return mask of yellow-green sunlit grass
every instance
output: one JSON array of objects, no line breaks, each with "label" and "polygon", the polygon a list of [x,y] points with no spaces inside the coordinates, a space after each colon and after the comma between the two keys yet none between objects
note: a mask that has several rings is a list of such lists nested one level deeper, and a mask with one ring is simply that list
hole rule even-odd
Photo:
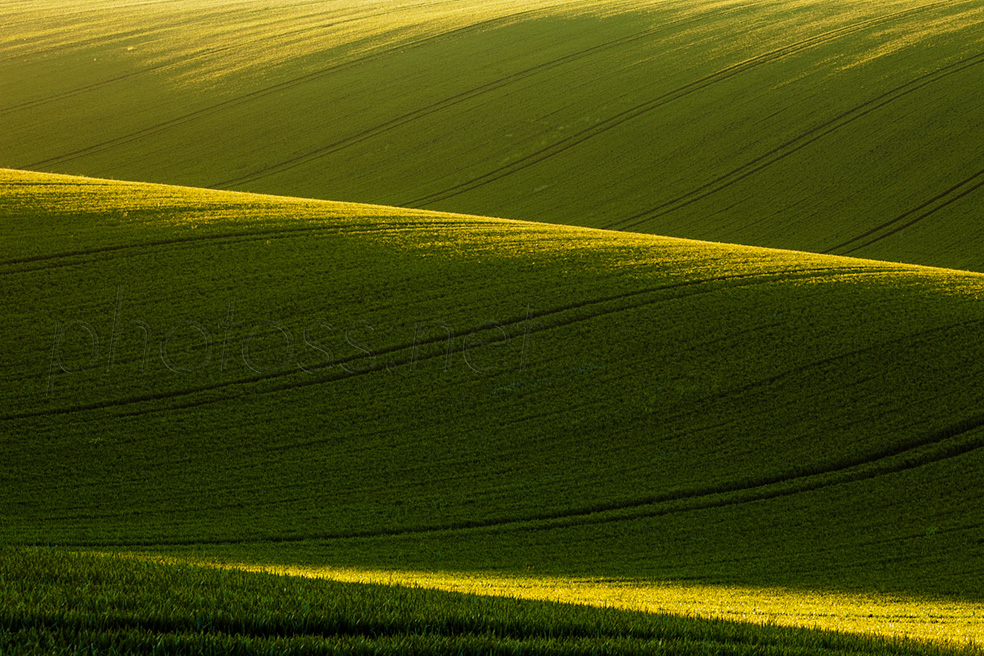
[{"label": "yellow-green sunlit grass", "polygon": [[0,134],[0,166],[443,210],[969,269],[984,270],[981,223],[984,169],[979,126],[984,120],[978,85],[984,63],[984,0],[803,0],[754,2],[671,0],[598,0],[359,2],[276,1],[131,3],[51,1],[28,3],[0,1]]},{"label": "yellow-green sunlit grass", "polygon": [[225,567],[358,583],[396,585],[437,589],[464,593],[561,602],[676,615],[811,628],[852,633],[908,638],[950,645],[984,644],[984,603],[956,600],[940,600],[873,594],[855,594],[774,588],[762,588],[653,581],[523,576],[467,572],[424,572],[363,570],[326,567],[275,566],[267,568],[255,565],[226,564]]},{"label": "yellow-green sunlit grass", "polygon": [[972,650],[894,639],[577,605],[457,593],[383,584],[348,583],[280,575],[68,553],[63,550],[30,548],[0,548],[0,648],[7,654],[66,654],[97,651],[132,653],[339,654],[466,654],[640,654],[782,654],[945,655],[972,654]]}]

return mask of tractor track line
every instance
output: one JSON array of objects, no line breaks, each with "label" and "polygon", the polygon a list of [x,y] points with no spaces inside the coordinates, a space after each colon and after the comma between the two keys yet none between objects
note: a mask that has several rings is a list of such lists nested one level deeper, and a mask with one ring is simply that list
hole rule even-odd
[{"label": "tractor track line", "polygon": [[[927,435],[916,447],[892,449],[813,472],[789,476],[777,476],[745,483],[727,483],[625,502],[617,502],[524,517],[454,522],[450,524],[415,528],[376,529],[349,533],[274,537],[251,539],[247,537],[198,540],[191,539],[177,540],[85,541],[64,545],[89,547],[96,546],[171,546],[197,544],[240,544],[246,542],[265,544],[393,538],[478,531],[497,533],[512,531],[549,530],[641,520],[664,516],[780,499],[785,497],[868,480],[916,469],[967,454],[984,447],[984,435],[979,435],[962,443],[946,445],[984,426],[984,414],[964,419]],[[909,460],[893,461],[920,449],[933,446],[940,447],[939,451]]]},{"label": "tractor track line", "polygon": [[[770,271],[683,281],[596,299],[589,299],[559,307],[531,316],[520,316],[498,323],[503,327],[513,327],[584,308],[622,301],[649,294],[655,294],[713,285],[710,289],[703,289],[675,296],[646,301],[627,307],[617,308],[553,323],[546,327],[529,328],[531,333],[565,326],[575,322],[590,320],[616,312],[635,309],[642,306],[694,295],[731,289],[750,284],[767,284],[791,279],[818,278],[831,275],[874,275],[898,270],[894,268],[874,268],[858,267],[855,271],[838,266],[790,271]],[[8,414],[0,417],[0,421],[7,421],[100,410],[143,403],[152,403],[226,389],[260,385],[296,375],[298,371],[290,370],[246,379],[218,383],[204,387],[159,394],[148,394],[122,400],[104,401],[70,407]],[[274,393],[307,386],[324,384],[389,370],[393,367],[411,363],[412,354],[399,362],[372,366],[362,371],[346,370],[345,375],[293,382],[265,389],[256,393]],[[319,369],[356,363],[377,357],[445,341],[447,335],[419,341],[414,344],[403,343],[373,351],[370,356],[353,356],[335,361],[328,365],[310,368],[312,373]],[[202,406],[241,397],[237,394],[233,396],[214,397],[179,406],[139,410],[122,416],[132,416]],[[457,339],[476,333],[473,329],[452,332],[451,338]],[[443,353],[431,357],[446,357]]]},{"label": "tractor track line", "polygon": [[610,224],[604,228],[630,230],[650,220],[672,213],[721,191],[771,166],[829,135],[892,103],[936,82],[984,63],[984,53],[951,64],[921,76],[867,101],[817,126],[750,161],[684,194],[643,211]]},{"label": "tractor track line", "polygon": [[[237,46],[230,45],[206,49],[111,78],[78,87],[60,93],[11,106],[0,108],[0,116],[66,99],[138,76],[235,49]],[[326,25],[318,25],[288,30],[265,38],[274,39],[322,30],[353,22],[358,22],[385,15],[390,12],[382,11],[368,14],[357,14],[353,17],[332,20]],[[134,30],[127,33],[110,35],[110,37],[102,37],[95,43],[102,45],[110,38],[118,42],[130,36],[142,35],[149,30]],[[203,16],[196,16],[195,18],[185,22],[193,26],[207,19]],[[207,20],[213,20],[217,17],[221,17],[230,12],[215,12],[215,15],[208,17]],[[267,26],[285,22],[292,19],[283,18],[271,21]],[[316,19],[321,15],[317,13],[301,17],[305,19]],[[71,44],[76,48],[87,43],[84,41]],[[174,29],[174,24],[168,25],[168,29]]]},{"label": "tractor track line", "polygon": [[767,52],[726,67],[651,100],[618,113],[602,122],[508,164],[454,186],[399,204],[406,207],[419,207],[451,198],[484,186],[544,161],[582,144],[592,138],[616,128],[629,121],[644,115],[658,108],[763,65],[778,61],[786,57],[870,28],[950,4],[944,0],[873,18],[825,32]]},{"label": "tractor track line", "polygon": [[160,123],[105,141],[67,153],[15,168],[33,169],[71,161],[81,157],[97,153],[147,137],[215,113],[319,79],[339,71],[351,69],[404,51],[421,47],[433,42],[457,36],[461,34],[479,30],[498,24],[512,22],[520,17],[546,13],[549,8],[535,10],[526,10],[474,23],[407,43],[400,44],[350,60],[333,64],[321,69],[232,98],[202,108]]},{"label": "tractor track line", "polygon": [[[418,229],[436,227],[433,221],[403,221],[391,224],[371,223],[325,224],[315,227],[233,232],[153,241],[115,246],[96,247],[92,249],[8,260],[0,263],[0,267],[53,262],[48,266],[0,271],[0,276],[47,270],[67,266],[77,266],[90,264],[94,261],[112,261],[113,258],[85,261],[86,258],[108,254],[121,253],[138,256],[140,252],[163,247],[245,243],[266,239],[290,239],[316,234],[328,237],[340,237],[371,233],[412,231]],[[489,222],[477,221],[463,221],[441,225],[459,227],[479,227],[488,226]],[[381,216],[377,217],[363,217],[369,219],[385,219],[393,217]]]},{"label": "tractor track line", "polygon": [[[660,33],[668,28],[706,19],[708,15],[676,20],[657,27],[585,49],[529,68],[427,105],[378,125],[329,144],[238,177],[221,181],[209,186],[219,189],[226,189],[236,185],[252,182],[302,166],[418,120],[424,119],[442,111],[558,67],[613,49],[640,41]],[[748,5],[720,10],[709,15],[723,14],[746,9]]]},{"label": "tractor track line", "polygon": [[718,402],[729,397],[746,393],[756,388],[771,385],[786,378],[804,373],[819,366],[823,366],[866,353],[882,349],[889,346],[903,344],[908,341],[921,338],[936,333],[947,332],[955,328],[962,328],[984,323],[984,319],[972,319],[935,328],[925,329],[890,340],[831,356],[789,369],[773,376],[751,382],[741,387],[717,393],[695,403],[695,407],[684,413],[669,416],[673,420],[697,414],[706,409],[706,405]]},{"label": "tractor track line", "polygon": [[114,77],[41,98],[0,109],[0,117],[25,110],[32,109],[106,87],[119,82],[191,61],[234,49],[233,45],[224,47],[207,49],[200,52],[188,55],[177,60],[164,62]]},{"label": "tractor track line", "polygon": [[[838,245],[825,250],[823,254],[830,254],[871,236],[869,240],[839,253],[845,255],[855,252],[901,231],[931,216],[940,210],[973,193],[984,186],[984,168],[918,206],[866,232]],[[900,225],[896,225],[923,210],[927,210],[914,218]],[[892,228],[876,237],[872,235],[886,228]],[[940,203],[930,209],[926,209],[938,202]]]},{"label": "tractor track line", "polygon": [[[742,283],[704,289],[651,300],[643,300],[590,314],[562,319],[543,327],[528,329],[531,335],[605,317],[662,303],[720,291],[742,288],[757,284],[767,284],[779,280],[819,278],[830,274],[807,272],[799,274],[770,275],[768,279],[763,279],[767,274],[746,276],[749,280]],[[322,385],[392,370],[416,363],[446,358],[446,353],[442,352],[422,357],[415,356],[414,345],[399,345],[372,353],[387,355],[407,350],[411,351],[410,355],[398,360],[378,365],[373,365],[364,370],[345,370],[345,374],[330,377],[288,382],[258,390],[253,394],[274,394],[314,385]],[[204,399],[187,404],[141,410],[119,416],[138,416],[167,411],[182,410],[229,401],[239,396]],[[516,319],[498,323],[503,327],[516,325],[526,322],[571,311],[578,308],[560,308],[529,318]],[[418,342],[418,345],[431,345],[451,339],[460,339],[475,334],[476,330],[467,330]],[[687,282],[662,289],[631,293],[628,295],[663,292],[690,286]],[[372,358],[364,356],[353,356],[343,361],[335,362],[330,366],[348,364]],[[250,381],[238,381],[217,385],[213,387],[249,384],[263,382],[256,379]],[[263,380],[280,379],[296,373],[292,372],[268,376]],[[839,272],[838,276],[855,275],[870,275],[869,270],[856,273]],[[612,302],[612,299],[602,299],[589,302],[593,304]],[[705,284],[721,281],[707,279],[695,284]],[[185,392],[184,396],[198,393],[203,390]],[[323,366],[311,367],[312,371],[328,367]],[[110,403],[107,407],[112,407],[117,404]],[[726,278],[731,282],[735,278]]]}]

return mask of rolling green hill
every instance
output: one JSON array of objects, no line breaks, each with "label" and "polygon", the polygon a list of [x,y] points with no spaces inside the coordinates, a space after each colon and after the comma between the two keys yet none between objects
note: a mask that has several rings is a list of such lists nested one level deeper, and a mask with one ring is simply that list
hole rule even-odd
[{"label": "rolling green hill", "polygon": [[981,389],[984,279],[978,274],[836,257],[460,215],[7,171],[0,177],[4,369],[0,393],[3,476],[0,539],[11,544],[55,544],[216,555],[263,562],[660,579],[836,591],[868,591],[981,600],[983,425]]},{"label": "rolling green hill", "polygon": [[[616,0],[232,1],[0,0],[0,480],[0,653],[71,653],[78,647],[259,653],[312,649],[370,653],[650,653],[922,653],[984,640],[984,386],[983,102],[984,0]],[[734,623],[764,622],[933,640],[936,646]],[[188,562],[293,575],[205,570]],[[544,600],[615,607],[596,612]],[[95,558],[77,551],[125,553],[126,559]]]},{"label": "rolling green hill", "polygon": [[514,0],[405,3],[212,2],[121,3],[47,0],[33,3],[0,2],[0,86],[0,166],[452,211],[864,257],[984,271],[980,226],[984,166],[979,129],[984,116],[979,90],[984,58],[984,3],[980,0],[803,0],[769,1]]}]

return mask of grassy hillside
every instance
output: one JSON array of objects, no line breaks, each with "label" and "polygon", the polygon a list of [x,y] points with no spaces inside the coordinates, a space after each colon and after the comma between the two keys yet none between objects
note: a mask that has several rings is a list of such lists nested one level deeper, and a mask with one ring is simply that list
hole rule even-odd
[{"label": "grassy hillside", "polygon": [[979,126],[984,118],[980,95],[984,7],[982,0],[799,0],[748,2],[716,0],[629,0],[318,3],[280,1],[131,3],[48,0],[41,2],[0,2],[0,134],[0,166],[445,210],[875,258],[984,271],[980,226],[984,167]]},{"label": "grassy hillside", "polygon": [[[0,0],[0,231],[0,652],[48,653],[89,648],[230,652],[498,653],[937,653],[914,643],[742,624],[746,621],[929,639],[949,647],[984,642],[984,387],[984,289],[982,100],[984,0],[534,0],[400,2]],[[69,554],[66,549],[168,558],[179,565]],[[232,574],[188,565],[203,562],[240,568]],[[545,600],[615,607],[588,610]]]},{"label": "grassy hillside", "polygon": [[982,601],[984,426],[981,385],[984,278],[977,274],[836,257],[461,215],[5,171],[0,180],[3,375],[0,379],[0,541],[12,545],[56,544],[215,557],[241,562],[642,579]]}]

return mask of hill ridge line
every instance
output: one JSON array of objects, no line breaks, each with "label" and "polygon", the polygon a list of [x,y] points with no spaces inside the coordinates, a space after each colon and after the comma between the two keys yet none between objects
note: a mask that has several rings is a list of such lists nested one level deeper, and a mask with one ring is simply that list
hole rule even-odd
[{"label": "hill ridge line", "polygon": [[[371,210],[376,213],[361,216],[359,220],[401,218],[401,223],[392,225],[397,227],[412,218],[424,219],[418,226],[439,227],[442,220],[458,225],[510,225],[534,227],[540,230],[576,233],[600,233],[610,237],[631,240],[648,239],[678,244],[705,245],[728,248],[755,253],[800,255],[875,266],[888,266],[897,271],[945,272],[968,277],[984,276],[984,272],[905,262],[860,257],[837,253],[812,251],[646,233],[629,232],[621,229],[541,222],[515,218],[393,205],[332,200],[299,196],[287,196],[265,193],[134,180],[122,180],[0,167],[0,174],[19,176],[28,175],[55,179],[47,181],[7,180],[0,177],[0,193],[4,187],[30,186],[84,186],[131,187],[135,190],[146,187],[253,200],[259,205],[247,207],[232,204],[216,206],[215,209],[261,209],[277,207],[277,203],[311,207],[321,206],[328,210],[351,209]],[[0,261],[0,266],[14,265],[59,258],[80,257],[90,254],[146,247],[150,242],[101,247],[95,249],[26,257]],[[354,223],[330,223],[347,221],[341,216],[327,215],[316,219],[319,225],[308,228],[278,229],[285,233],[338,229],[337,234],[343,234],[341,229]],[[160,245],[191,242],[197,239],[222,239],[225,235],[160,240]],[[244,231],[238,236],[250,234]]]}]

